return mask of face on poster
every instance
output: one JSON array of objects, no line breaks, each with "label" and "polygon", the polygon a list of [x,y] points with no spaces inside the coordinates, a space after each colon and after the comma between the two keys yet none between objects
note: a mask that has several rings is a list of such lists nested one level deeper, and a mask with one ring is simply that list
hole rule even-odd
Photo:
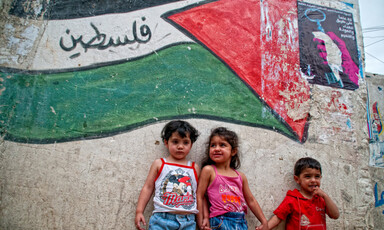
[{"label": "face on poster", "polygon": [[353,16],[351,13],[334,9],[311,4],[303,2],[298,2],[298,16],[300,49],[300,65],[301,71],[310,83],[339,88],[354,90],[358,88],[358,76],[359,72],[358,63],[358,55]]}]

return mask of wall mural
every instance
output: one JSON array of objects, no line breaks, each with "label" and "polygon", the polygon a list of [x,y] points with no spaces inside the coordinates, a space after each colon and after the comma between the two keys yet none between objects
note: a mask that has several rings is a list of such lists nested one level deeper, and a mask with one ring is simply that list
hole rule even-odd
[{"label": "wall mural", "polygon": [[[375,205],[375,208],[377,208],[384,205],[384,191],[378,190],[378,184],[376,181],[374,188]],[[384,210],[383,209],[382,214],[384,214]]]},{"label": "wall mural", "polygon": [[[310,99],[308,82],[300,71],[299,35],[297,25],[297,1],[265,0],[175,1],[116,1],[112,4],[108,1],[95,2],[91,0],[78,2],[60,0],[53,2],[42,1],[38,9],[25,7],[27,0],[14,0],[10,14],[23,18],[33,18],[46,22],[31,65],[21,68],[16,61],[4,63],[0,73],[0,99],[4,102],[0,108],[1,135],[7,140],[31,143],[53,143],[88,138],[98,138],[130,130],[161,120],[180,118],[198,118],[211,119],[271,129],[300,142],[306,141],[308,115]],[[353,89],[359,87],[353,77],[340,71],[344,89]],[[354,51],[349,51],[352,58],[357,58]]]}]

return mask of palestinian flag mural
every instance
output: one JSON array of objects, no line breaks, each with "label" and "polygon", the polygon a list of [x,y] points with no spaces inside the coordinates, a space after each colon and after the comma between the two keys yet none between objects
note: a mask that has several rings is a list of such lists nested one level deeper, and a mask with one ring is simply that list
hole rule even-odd
[{"label": "palestinian flag mural", "polygon": [[1,133],[7,140],[32,143],[49,143],[101,137],[127,131],[162,120],[193,118],[212,119],[274,130],[297,141],[304,142],[306,137],[309,103],[309,85],[300,73],[299,42],[297,23],[297,1],[258,0],[180,1],[114,1],[81,1],[84,5],[71,1],[43,2],[36,12],[20,6],[27,1],[17,0],[9,13],[19,17],[34,18],[45,21],[41,39],[35,42],[37,49],[30,65],[25,67],[11,61],[2,64],[0,92],[1,104],[0,110]]}]

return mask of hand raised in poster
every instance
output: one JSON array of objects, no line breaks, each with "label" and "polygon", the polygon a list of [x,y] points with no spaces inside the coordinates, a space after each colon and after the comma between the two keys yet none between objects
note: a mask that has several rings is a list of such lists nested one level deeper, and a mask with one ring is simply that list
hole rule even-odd
[{"label": "hand raised in poster", "polygon": [[313,40],[319,43],[317,47],[320,52],[319,55],[325,60],[324,63],[329,65],[335,76],[338,81],[341,81],[340,77],[339,72],[343,72],[348,75],[350,80],[355,84],[358,85],[358,77],[359,69],[353,61],[347,48],[346,47],[345,42],[332,32],[325,33],[318,31],[312,32],[315,38]]}]

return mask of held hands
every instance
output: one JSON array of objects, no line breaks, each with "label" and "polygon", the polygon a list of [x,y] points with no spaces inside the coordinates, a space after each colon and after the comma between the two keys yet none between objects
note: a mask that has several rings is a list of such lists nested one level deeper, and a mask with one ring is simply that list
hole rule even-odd
[{"label": "held hands", "polygon": [[254,229],[257,230],[262,230],[263,226],[264,225],[259,225],[261,226],[258,226]]},{"label": "held hands", "polygon": [[263,224],[261,225],[256,227],[255,230],[269,230],[268,225],[269,224]]},{"label": "held hands", "polygon": [[209,225],[209,219],[208,218],[204,218],[202,223],[200,227],[200,229],[205,230],[211,230],[210,226]]},{"label": "held hands", "polygon": [[[135,223],[136,229],[141,230],[145,230],[146,223],[145,220],[144,215],[142,213],[138,213],[136,214]],[[144,227],[144,228],[141,227],[141,223],[143,223]]]}]

